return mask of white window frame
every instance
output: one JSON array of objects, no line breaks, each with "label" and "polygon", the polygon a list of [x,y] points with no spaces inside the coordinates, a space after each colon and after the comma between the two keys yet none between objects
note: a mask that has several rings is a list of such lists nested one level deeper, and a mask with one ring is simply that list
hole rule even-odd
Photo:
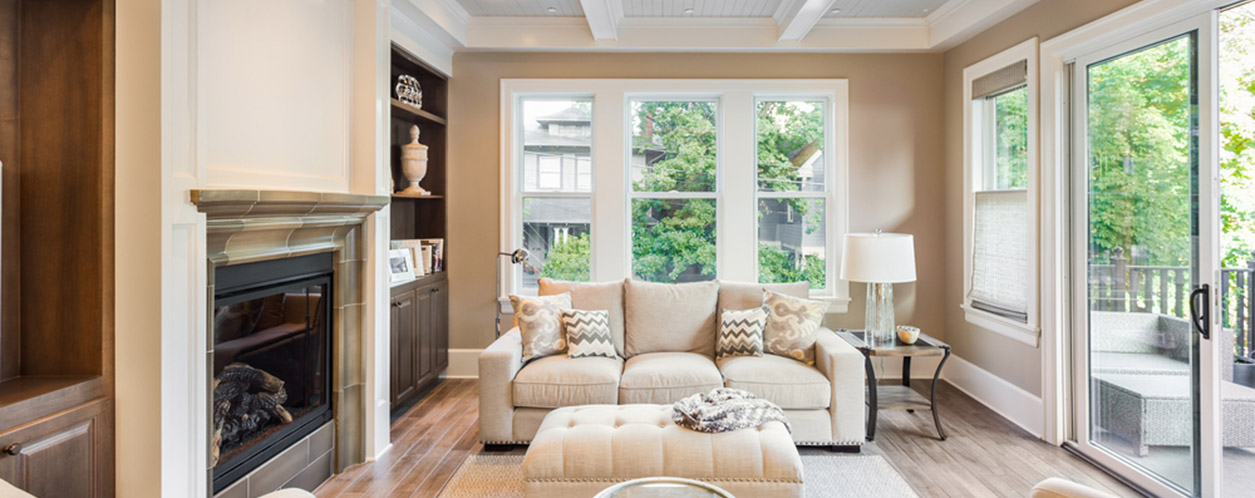
[{"label": "white window frame", "polygon": [[[755,195],[754,210],[754,230],[755,270],[754,281],[758,281],[760,272],[757,262],[757,253],[760,240],[758,236],[757,207],[761,199],[772,199],[776,200],[791,199],[823,200],[825,205],[825,218],[836,214],[831,206],[835,206],[838,201],[836,180],[829,181],[825,175],[824,192],[798,192],[762,191],[758,186],[757,163],[755,159],[753,178]],[[761,93],[756,95],[754,103],[754,111],[756,115],[760,103],[768,101],[785,101],[818,100],[824,103],[825,140],[822,159],[826,175],[833,174],[835,161],[828,157],[829,147],[835,145],[836,125],[837,119],[833,119],[836,104],[833,100],[820,96],[792,93]],[[839,279],[840,256],[839,249],[842,244],[838,237],[844,238],[845,231],[839,234],[828,234],[825,243],[825,273],[828,281],[823,289],[811,291],[812,297],[835,298],[837,294],[835,290],[827,288]],[[755,120],[755,132],[754,143],[757,148],[757,120]],[[843,205],[841,216],[844,217],[846,206]],[[844,185],[845,179],[839,181]]]},{"label": "white window frame", "polygon": [[[1040,271],[1038,203],[1039,191],[1037,113],[1038,91],[1037,70],[1038,40],[1034,37],[990,57],[965,68],[963,74],[964,144],[964,195],[963,200],[964,218],[964,290],[960,306],[968,323],[1036,348],[1040,339],[1038,284]],[[1025,228],[1025,242],[1028,246],[1027,321],[1023,323],[973,307],[970,298],[973,267],[974,223],[974,193],[984,189],[986,176],[990,170],[985,144],[989,139],[983,121],[988,119],[985,102],[973,100],[971,88],[974,80],[1020,61],[1027,61],[1026,87],[1027,95],[1027,192],[1028,222]]]},{"label": "white window frame", "polygon": [[[828,282],[823,291],[813,291],[810,297],[830,302],[829,313],[845,313],[849,302],[849,285],[837,273],[842,238],[848,231],[848,81],[841,79],[502,79],[500,85],[501,146],[500,219],[500,250],[508,252],[520,246],[522,239],[518,139],[518,104],[523,98],[538,97],[564,98],[593,97],[593,175],[590,279],[598,282],[631,277],[630,203],[633,197],[703,197],[707,193],[634,193],[630,188],[631,101],[711,99],[718,100],[717,147],[717,279],[732,281],[757,282],[757,180],[755,111],[758,100],[789,98],[826,101],[826,147],[829,187],[827,192]],[[522,274],[519,267],[501,261],[504,293],[519,293]]]}]

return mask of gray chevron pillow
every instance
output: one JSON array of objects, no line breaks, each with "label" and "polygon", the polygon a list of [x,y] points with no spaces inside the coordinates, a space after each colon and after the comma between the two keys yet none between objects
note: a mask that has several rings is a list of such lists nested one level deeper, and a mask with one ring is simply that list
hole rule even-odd
[{"label": "gray chevron pillow", "polygon": [[566,336],[568,356],[572,358],[591,357],[599,357],[616,358],[617,356],[609,325],[609,315],[608,310],[597,310],[593,311],[568,309],[562,311],[562,319]]},{"label": "gray chevron pillow", "polygon": [[763,336],[768,314],[765,308],[759,307],[746,310],[733,310],[723,309],[721,313],[721,322],[716,353],[716,360],[726,357],[737,356],[763,356]]},{"label": "gray chevron pillow", "polygon": [[525,363],[533,359],[563,352],[567,348],[561,318],[561,310],[571,308],[570,293],[565,293],[557,295],[537,297],[509,295],[514,308],[515,316],[521,334],[523,347],[522,360]]}]

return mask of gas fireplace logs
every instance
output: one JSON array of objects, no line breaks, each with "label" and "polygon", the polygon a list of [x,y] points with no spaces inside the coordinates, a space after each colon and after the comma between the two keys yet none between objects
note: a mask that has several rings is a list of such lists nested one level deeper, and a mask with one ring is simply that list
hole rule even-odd
[{"label": "gas fireplace logs", "polygon": [[266,428],[271,419],[284,424],[291,422],[293,416],[281,405],[288,400],[284,386],[284,381],[262,370],[240,363],[231,363],[216,377],[213,392],[213,420],[214,428],[211,457],[213,466],[217,464],[222,449],[244,441],[249,436]]}]

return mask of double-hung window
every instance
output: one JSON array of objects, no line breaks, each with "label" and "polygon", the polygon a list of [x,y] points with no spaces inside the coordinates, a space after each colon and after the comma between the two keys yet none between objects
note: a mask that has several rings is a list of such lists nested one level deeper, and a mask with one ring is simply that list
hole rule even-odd
[{"label": "double-hung window", "polygon": [[521,136],[518,162],[522,167],[519,194],[521,211],[519,220],[522,247],[530,253],[528,259],[522,266],[522,289],[535,288],[540,276],[568,280],[588,280],[590,276],[592,184],[592,100],[588,98],[562,98],[544,97],[520,99],[518,129]]},{"label": "double-hung window", "polygon": [[718,158],[718,102],[714,100],[662,100],[647,99],[630,101],[631,136],[630,140],[629,175],[632,260],[632,276],[642,280],[664,282],[683,282],[712,280],[716,277],[717,249]]},{"label": "double-hung window", "polygon": [[833,313],[846,310],[849,286],[833,271],[846,229],[847,81],[838,79],[780,80],[507,79],[502,80],[502,252],[524,247],[531,254],[525,265],[502,264],[506,292],[534,292],[539,278],[606,281],[627,278],[659,282],[729,281],[773,283],[807,281],[813,298],[830,300]]},{"label": "double-hung window", "polygon": [[966,120],[965,177],[965,250],[966,290],[963,306],[969,322],[1033,345],[1037,345],[1037,302],[1036,283],[1038,279],[1036,185],[1035,68],[1036,39],[1033,39],[965,69]]},{"label": "double-hung window", "polygon": [[826,102],[821,99],[760,99],[755,104],[756,128],[757,257],[759,283],[808,281],[812,290],[825,291],[828,283],[829,266],[828,247],[832,241],[829,236],[827,210],[832,190],[830,175],[829,159],[825,157],[825,145],[828,141]]}]

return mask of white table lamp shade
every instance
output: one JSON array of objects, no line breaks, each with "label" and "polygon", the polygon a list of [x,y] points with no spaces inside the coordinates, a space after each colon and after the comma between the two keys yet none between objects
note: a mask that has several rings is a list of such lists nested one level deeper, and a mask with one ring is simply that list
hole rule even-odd
[{"label": "white table lamp shade", "polygon": [[913,236],[908,234],[884,233],[857,233],[847,234],[844,241],[840,273],[842,280],[871,283],[899,283],[916,281],[916,274]]}]

